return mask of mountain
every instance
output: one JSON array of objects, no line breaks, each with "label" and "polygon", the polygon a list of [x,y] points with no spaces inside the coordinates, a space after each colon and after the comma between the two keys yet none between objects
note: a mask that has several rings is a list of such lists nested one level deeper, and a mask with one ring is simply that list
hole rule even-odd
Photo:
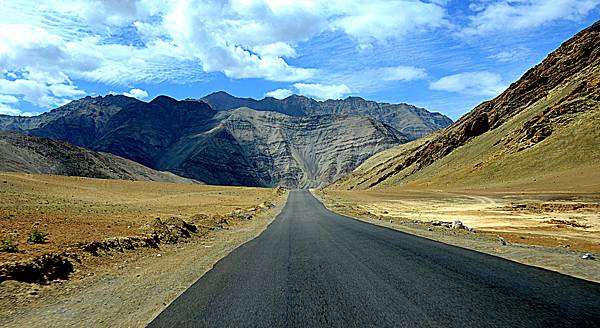
[{"label": "mountain", "polygon": [[449,188],[506,186],[555,190],[580,189],[600,190],[600,131],[597,127],[600,123],[600,21],[596,23],[563,44],[540,63],[526,73],[495,99],[482,103],[445,130],[422,139],[386,151],[373,157],[364,163],[350,175],[337,181],[330,187],[342,189],[362,189],[407,186],[418,186],[432,188]]},{"label": "mountain", "polygon": [[331,114],[340,115],[369,117],[391,126],[412,139],[419,138],[434,131],[444,128],[451,124],[452,120],[442,114],[429,112],[425,109],[402,103],[398,104],[381,103],[365,100],[359,97],[351,97],[341,100],[333,100],[319,101],[299,95],[293,95],[281,100],[269,97],[259,100],[248,98],[238,98],[222,91],[198,99],[208,104],[217,111],[221,111],[244,107],[251,108],[256,110],[277,112],[296,117],[318,115],[327,115]]},{"label": "mountain", "polygon": [[106,152],[121,156],[157,170],[168,171],[190,178],[214,184],[260,186],[316,187],[332,181],[350,172],[364,160],[378,152],[409,140],[407,136],[371,118],[339,115],[327,115],[300,117],[271,112],[242,109],[215,112],[207,103],[196,101],[179,101],[162,95],[148,103],[125,97],[111,95],[104,97],[86,97],[37,117],[23,118],[0,116],[0,128],[64,141],[96,151]]},{"label": "mountain", "polygon": [[63,142],[55,141],[50,139],[31,136],[10,132],[0,132],[0,171],[36,173],[114,179],[170,182],[179,183],[193,183],[197,181],[180,177],[172,173],[156,171],[129,160],[114,155],[92,151]]},{"label": "mountain", "polygon": [[24,132],[57,140],[64,140],[77,145],[85,145],[91,143],[96,140],[105,128],[110,118],[124,108],[132,104],[141,103],[139,100],[120,95],[108,95],[104,97],[87,97],[73,101],[65,105],[38,116],[26,117],[0,115],[0,130],[7,131]]},{"label": "mountain", "polygon": [[319,187],[350,172],[363,161],[377,152],[409,140],[392,128],[370,118],[333,115],[302,117],[295,117],[272,112],[257,111],[246,108],[236,110],[220,112],[213,118],[217,123],[214,127],[201,133],[187,135],[169,148],[155,166],[185,176],[201,178],[208,183],[220,183],[267,186],[282,185],[292,187]]}]

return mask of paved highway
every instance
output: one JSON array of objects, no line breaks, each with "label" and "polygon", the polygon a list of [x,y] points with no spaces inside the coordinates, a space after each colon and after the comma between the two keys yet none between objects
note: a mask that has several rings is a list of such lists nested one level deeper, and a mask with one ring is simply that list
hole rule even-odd
[{"label": "paved highway", "polygon": [[292,191],[284,210],[262,235],[232,252],[178,298],[151,323],[150,327],[542,327],[600,327],[600,285],[544,270],[526,266],[488,255],[451,246],[343,217],[329,211],[307,191]]}]

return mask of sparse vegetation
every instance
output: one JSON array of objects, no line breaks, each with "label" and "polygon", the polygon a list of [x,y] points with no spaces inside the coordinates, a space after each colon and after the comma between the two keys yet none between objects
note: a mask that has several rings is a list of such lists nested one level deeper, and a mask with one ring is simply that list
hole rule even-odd
[{"label": "sparse vegetation", "polygon": [[18,251],[17,245],[12,237],[6,237],[1,240],[0,241],[0,252],[8,252],[13,253]]},{"label": "sparse vegetation", "polygon": [[[135,181],[112,180],[19,173],[0,172],[0,244],[4,236],[13,236],[18,243],[18,253],[0,252],[0,263],[16,261],[49,253],[60,253],[73,244],[104,240],[110,238],[137,235],[140,227],[157,217],[168,218],[172,217],[189,218],[199,213],[206,214],[208,219],[215,215],[224,216],[238,208],[247,209],[265,202],[274,200],[279,193],[275,189],[261,188],[247,188]],[[43,244],[28,242],[33,226],[46,234],[47,243]],[[12,235],[16,231],[21,232],[19,237]],[[9,182],[2,185],[3,179]]]},{"label": "sparse vegetation", "polygon": [[47,233],[40,230],[36,227],[34,226],[31,231],[28,240],[28,242],[36,244],[45,243],[47,242]]},{"label": "sparse vegetation", "polygon": [[570,226],[576,228],[582,228],[586,229],[592,227],[592,225],[587,224],[578,222],[577,220],[566,220],[556,219],[552,218],[552,219],[544,221],[542,222],[544,223],[557,225],[558,227],[565,226]]}]

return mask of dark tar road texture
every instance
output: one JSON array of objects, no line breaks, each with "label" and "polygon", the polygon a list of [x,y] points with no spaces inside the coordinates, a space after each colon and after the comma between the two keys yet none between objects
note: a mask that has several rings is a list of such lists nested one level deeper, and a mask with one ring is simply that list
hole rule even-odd
[{"label": "dark tar road texture", "polygon": [[286,207],[272,224],[257,238],[233,251],[164,310],[149,326],[156,327],[543,327],[600,327],[600,285],[552,272],[519,264],[496,257],[448,245],[340,216],[328,210],[307,191],[291,191]]}]

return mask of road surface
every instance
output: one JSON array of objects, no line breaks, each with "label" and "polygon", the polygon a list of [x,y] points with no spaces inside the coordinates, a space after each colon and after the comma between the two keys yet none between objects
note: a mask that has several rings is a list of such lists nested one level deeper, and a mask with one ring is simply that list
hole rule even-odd
[{"label": "road surface", "polygon": [[284,210],[262,235],[233,251],[178,298],[151,323],[150,327],[542,327],[600,327],[600,285],[540,269],[526,266],[488,255],[455,247],[344,217],[329,211],[307,191],[292,191]]}]

